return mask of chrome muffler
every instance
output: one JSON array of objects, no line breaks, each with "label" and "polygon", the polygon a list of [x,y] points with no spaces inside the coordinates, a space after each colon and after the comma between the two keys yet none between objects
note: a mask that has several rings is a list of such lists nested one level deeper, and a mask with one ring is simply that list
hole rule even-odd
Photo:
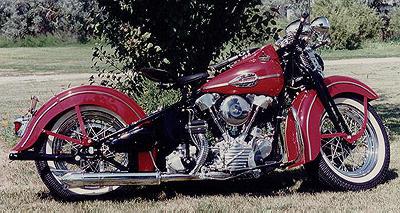
[{"label": "chrome muffler", "polygon": [[198,180],[200,177],[191,175],[183,174],[166,174],[158,172],[148,173],[129,173],[119,172],[117,173],[68,173],[60,177],[59,180],[67,185],[72,188],[76,187],[93,186],[111,186],[134,185],[159,185],[164,182],[172,182],[183,181]]}]

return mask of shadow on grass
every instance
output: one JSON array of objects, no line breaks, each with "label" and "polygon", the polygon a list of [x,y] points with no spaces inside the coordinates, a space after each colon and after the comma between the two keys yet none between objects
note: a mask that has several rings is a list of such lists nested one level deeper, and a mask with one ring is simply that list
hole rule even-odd
[{"label": "shadow on grass", "polygon": [[398,172],[398,170],[396,169],[389,169],[386,179],[384,182],[385,183],[391,182],[390,181],[395,179],[399,177]]},{"label": "shadow on grass", "polygon": [[385,125],[390,129],[391,134],[400,134],[400,107],[399,105],[391,104],[376,104],[378,105],[374,105],[374,107],[383,120]]},{"label": "shadow on grass", "polygon": [[[296,169],[287,171],[270,173],[269,175],[253,180],[241,180],[219,181],[203,181],[181,182],[164,184],[160,186],[132,187],[125,191],[112,195],[100,198],[95,200],[101,200],[124,201],[136,199],[148,201],[160,201],[172,199],[179,195],[198,197],[214,195],[228,196],[237,194],[256,197],[263,196],[279,196],[297,193],[315,193],[328,192],[332,190],[321,185],[316,182],[311,180],[303,169]],[[398,174],[396,169],[390,169],[385,181],[385,183],[397,178]],[[36,195],[42,200],[55,199],[47,192],[41,192]]]}]

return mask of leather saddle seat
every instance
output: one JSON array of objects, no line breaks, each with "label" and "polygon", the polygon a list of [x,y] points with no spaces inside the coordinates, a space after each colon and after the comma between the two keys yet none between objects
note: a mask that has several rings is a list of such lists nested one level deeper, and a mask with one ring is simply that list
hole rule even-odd
[{"label": "leather saddle seat", "polygon": [[205,72],[201,72],[203,73],[197,73],[195,74],[178,77],[176,80],[177,85],[178,85],[182,86],[205,81],[209,76],[209,74]]},{"label": "leather saddle seat", "polygon": [[170,74],[168,71],[160,69],[152,68],[145,68],[140,70],[143,74],[144,76],[153,81],[162,83],[167,84],[174,84],[179,87],[180,87],[191,84],[198,83],[205,81],[209,76],[208,72],[204,72],[178,77],[176,77]]}]

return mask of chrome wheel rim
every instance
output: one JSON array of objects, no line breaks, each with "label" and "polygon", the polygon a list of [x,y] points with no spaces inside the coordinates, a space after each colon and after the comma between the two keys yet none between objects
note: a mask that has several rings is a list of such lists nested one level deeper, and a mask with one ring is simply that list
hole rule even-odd
[{"label": "chrome wheel rim", "polygon": [[[347,177],[354,178],[361,178],[371,173],[377,164],[378,160],[379,141],[378,141],[377,136],[372,123],[368,120],[365,132],[352,146],[348,146],[344,140],[338,137],[327,139],[323,139],[321,143],[321,153],[323,158],[329,165],[332,168],[337,172]],[[364,117],[363,112],[351,105],[347,104],[338,104],[337,106],[344,118],[352,134],[357,133],[361,128]],[[321,128],[321,133],[327,134],[336,132],[331,121],[325,112],[325,114],[322,119]]]},{"label": "chrome wheel rim", "polygon": [[[89,138],[98,139],[114,132],[124,127],[124,123],[109,111],[95,107],[82,107],[82,115],[87,133]],[[101,159],[94,159],[92,160],[83,160],[75,164],[63,161],[48,161],[50,169],[53,175],[60,183],[59,178],[69,172],[111,172],[118,171],[118,168],[107,162]],[[52,130],[60,134],[76,139],[80,140],[82,135],[76,116],[73,112],[61,118],[58,123],[57,127]],[[46,148],[46,153],[57,154],[75,154],[82,146],[67,141],[54,138],[49,138]],[[118,186],[102,187],[84,186],[86,187],[72,188],[67,189],[78,194],[89,194],[93,195],[98,194],[103,194],[107,192],[112,191],[118,188]],[[122,165],[126,166],[128,162],[128,158],[126,153],[112,153],[104,149],[102,151],[103,155],[107,154],[112,155],[113,158]]]}]

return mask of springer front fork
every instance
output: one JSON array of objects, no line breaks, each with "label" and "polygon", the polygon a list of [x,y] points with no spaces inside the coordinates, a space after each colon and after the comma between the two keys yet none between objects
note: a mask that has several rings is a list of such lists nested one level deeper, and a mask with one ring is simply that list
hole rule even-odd
[{"label": "springer front fork", "polygon": [[338,109],[335,102],[334,101],[329,92],[327,87],[324,82],[323,78],[319,73],[315,72],[311,72],[310,74],[311,74],[317,94],[323,105],[337,132],[343,132],[349,135],[351,133],[342,115]]},{"label": "springer front fork", "polygon": [[363,135],[365,131],[368,118],[368,101],[365,96],[363,102],[364,110],[364,114],[363,123],[360,130],[356,133],[352,133],[349,128],[344,118],[340,112],[334,100],[330,94],[328,89],[324,82],[323,77],[319,73],[315,72],[310,72],[311,76],[313,80],[316,92],[328,115],[332,122],[337,133],[326,134],[322,134],[322,138],[328,138],[341,137],[346,141],[351,144],[357,140]]}]

